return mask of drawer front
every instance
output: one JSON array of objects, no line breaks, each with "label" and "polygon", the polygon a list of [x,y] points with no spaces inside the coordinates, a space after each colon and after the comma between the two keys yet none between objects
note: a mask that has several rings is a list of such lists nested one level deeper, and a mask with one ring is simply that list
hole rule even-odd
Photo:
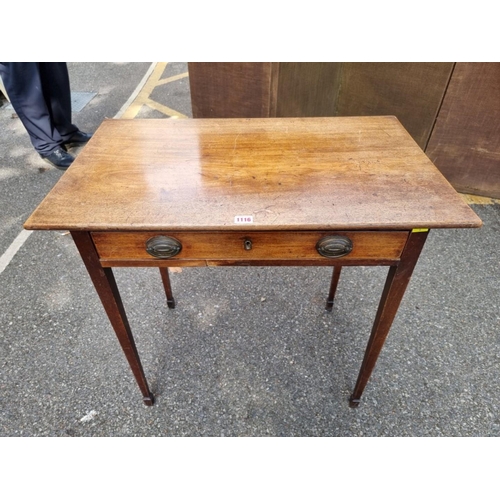
[{"label": "drawer front", "polygon": [[[166,260],[178,262],[200,260],[248,261],[273,260],[316,260],[320,261],[349,260],[396,260],[400,257],[408,235],[407,231],[379,232],[375,231],[337,232],[318,231],[226,232],[93,232],[92,236],[101,260],[107,261],[120,260]],[[149,251],[158,254],[164,253],[164,257],[154,256]],[[318,244],[322,240],[323,244],[318,251]],[[180,249],[174,247],[177,241],[180,245]],[[327,255],[341,255],[339,256],[323,256],[320,251]],[[163,240],[157,237],[168,237]]]}]

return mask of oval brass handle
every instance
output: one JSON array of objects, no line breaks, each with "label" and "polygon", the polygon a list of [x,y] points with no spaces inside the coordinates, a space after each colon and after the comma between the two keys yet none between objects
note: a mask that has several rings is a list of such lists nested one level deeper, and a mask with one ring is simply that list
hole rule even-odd
[{"label": "oval brass handle", "polygon": [[347,255],[352,251],[353,247],[352,241],[346,236],[338,236],[327,236],[319,240],[316,246],[318,253],[323,256],[329,258],[336,258],[341,257]]},{"label": "oval brass handle", "polygon": [[147,240],[146,245],[146,251],[151,255],[158,258],[163,258],[165,259],[173,257],[179,253],[182,249],[182,244],[176,239],[172,237],[168,236],[159,235],[151,238]]}]

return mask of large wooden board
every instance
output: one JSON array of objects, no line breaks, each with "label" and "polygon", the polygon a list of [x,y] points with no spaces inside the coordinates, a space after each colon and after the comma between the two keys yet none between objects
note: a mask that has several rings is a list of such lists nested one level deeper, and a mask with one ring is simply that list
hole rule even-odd
[{"label": "large wooden board", "polygon": [[275,105],[275,88],[273,94],[272,79],[273,69],[277,63],[192,63],[188,63],[193,118],[269,117],[271,107]]},{"label": "large wooden board", "polygon": [[377,115],[393,115],[397,117],[420,146],[425,149],[442,102],[453,67],[453,63],[425,63],[342,63],[336,114],[340,116]]},{"label": "large wooden board", "polygon": [[277,92],[276,117],[294,117],[335,116],[340,75],[341,63],[295,62],[280,62],[277,76],[278,84]]},{"label": "large wooden board", "polygon": [[462,192],[500,198],[500,63],[457,63],[431,138],[426,152],[456,189]]}]

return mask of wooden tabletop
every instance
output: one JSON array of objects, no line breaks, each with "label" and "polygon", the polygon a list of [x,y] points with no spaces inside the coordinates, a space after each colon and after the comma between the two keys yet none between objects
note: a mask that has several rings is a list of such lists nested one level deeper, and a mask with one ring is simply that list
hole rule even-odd
[{"label": "wooden tabletop", "polygon": [[[94,230],[203,230],[394,229],[466,227],[480,227],[481,221],[461,198],[417,145],[395,117],[316,118],[107,120],[103,122],[91,140],[25,224],[25,229]],[[253,222],[240,224],[234,221],[237,216],[251,217]]]}]

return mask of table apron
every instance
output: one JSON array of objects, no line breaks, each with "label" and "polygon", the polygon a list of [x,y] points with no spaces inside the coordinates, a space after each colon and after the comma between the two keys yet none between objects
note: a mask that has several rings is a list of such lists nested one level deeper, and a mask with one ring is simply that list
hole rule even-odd
[{"label": "table apron", "polygon": [[[103,267],[193,267],[216,266],[308,266],[393,265],[398,262],[408,237],[408,231],[246,231],[233,232],[213,231],[165,231],[161,232],[137,231],[126,232],[90,232]],[[178,254],[169,258],[160,258],[150,255],[147,250],[147,242],[156,236],[168,236],[178,241],[183,246]],[[320,255],[317,249],[318,242],[328,236],[348,238],[352,243],[352,250],[344,256],[331,258]]]}]

